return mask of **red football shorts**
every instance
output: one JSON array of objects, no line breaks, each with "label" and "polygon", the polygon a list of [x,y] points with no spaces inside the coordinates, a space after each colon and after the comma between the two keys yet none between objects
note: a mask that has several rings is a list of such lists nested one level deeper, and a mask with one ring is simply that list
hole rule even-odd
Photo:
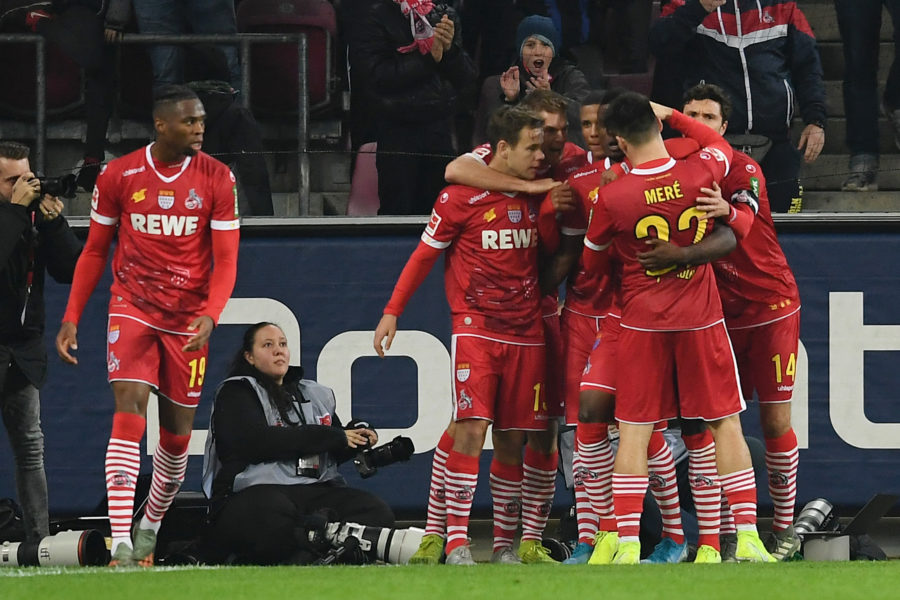
[{"label": "red football shorts", "polygon": [[619,317],[608,315],[602,322],[600,335],[595,341],[581,376],[580,391],[598,390],[616,395],[618,340],[621,330]]},{"label": "red football shorts", "polygon": [[199,403],[208,355],[208,344],[195,352],[183,352],[182,348],[193,333],[186,331],[187,324],[169,331],[151,326],[145,316],[130,303],[118,296],[113,296],[110,303],[107,339],[107,361],[109,381],[134,381],[149,384],[161,395],[181,406],[195,408]]},{"label": "red football shorts", "polygon": [[564,309],[560,320],[564,353],[564,382],[563,387],[564,395],[566,424],[574,426],[578,423],[580,385],[590,354],[598,335],[603,318],[592,317]]},{"label": "red football shorts", "polygon": [[695,418],[713,421],[741,412],[746,408],[739,387],[737,366],[724,323],[721,321],[704,329],[684,331],[646,331],[622,328],[618,341],[616,420],[636,424],[649,424],[678,417]]},{"label": "red football shorts", "polygon": [[564,362],[564,351],[563,340],[560,327],[560,318],[556,313],[543,316],[544,329],[546,348],[545,346],[546,357],[545,396],[548,407],[548,416],[554,418],[562,417],[565,413],[564,378],[563,368]]},{"label": "red football shorts", "polygon": [[736,329],[728,329],[737,361],[744,398],[752,398],[755,389],[761,403],[783,403],[791,400],[794,387],[800,323],[800,310],[787,317],[761,326]]},{"label": "red football shorts", "polygon": [[545,350],[544,345],[524,345],[502,342],[469,335],[452,335],[451,358],[453,367],[454,421],[469,419],[483,419],[492,421],[494,430],[546,430],[549,419],[549,408],[545,400],[544,379],[546,371]]}]

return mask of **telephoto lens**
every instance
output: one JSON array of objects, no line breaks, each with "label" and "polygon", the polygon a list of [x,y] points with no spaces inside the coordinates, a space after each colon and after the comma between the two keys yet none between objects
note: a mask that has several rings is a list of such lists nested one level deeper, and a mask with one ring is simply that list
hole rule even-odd
[{"label": "telephoto lens", "polygon": [[99,566],[106,565],[109,560],[109,553],[106,547],[104,536],[98,530],[75,530],[62,532],[44,538],[37,542],[4,542],[0,547],[0,566]]},{"label": "telephoto lens", "polygon": [[831,530],[829,525],[834,522],[832,503],[823,498],[818,498],[806,504],[799,514],[794,524],[794,529],[797,534],[801,536],[808,533]]}]

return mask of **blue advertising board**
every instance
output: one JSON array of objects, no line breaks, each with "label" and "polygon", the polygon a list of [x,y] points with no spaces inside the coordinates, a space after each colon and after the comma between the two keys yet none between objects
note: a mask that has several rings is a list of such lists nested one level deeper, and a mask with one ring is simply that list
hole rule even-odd
[{"label": "blue advertising board", "polygon": [[[204,390],[197,416],[185,489],[199,490],[202,450],[214,392],[237,348],[245,325],[266,319],[280,324],[289,335],[293,364],[302,364],[307,376],[335,389],[341,419],[364,418],[377,426],[383,442],[401,434],[414,439],[417,453],[408,463],[389,466],[370,479],[360,480],[349,464],[342,467],[351,485],[364,487],[381,496],[401,514],[423,518],[433,449],[451,415],[450,394],[449,315],[439,266],[429,275],[400,319],[400,330],[388,358],[379,360],[372,347],[372,334],[395,281],[415,245],[421,226],[387,230],[359,226],[357,231],[324,227],[313,235],[286,227],[258,232],[244,228],[236,287],[219,327],[213,333]],[[793,419],[801,445],[798,503],[822,496],[839,505],[860,506],[874,493],[900,489],[900,370],[896,367],[900,350],[900,304],[895,300],[900,280],[890,258],[900,256],[900,235],[887,231],[838,232],[813,230],[780,232],[780,240],[800,286],[803,309]],[[105,496],[103,462],[114,402],[106,380],[106,311],[109,282],[108,272],[88,304],[79,328],[78,367],[63,365],[51,348],[69,288],[50,282],[46,293],[51,377],[41,393],[51,511],[55,515],[93,514]],[[14,496],[14,470],[4,432],[0,437],[0,496]],[[143,471],[147,473],[159,426],[151,417],[144,448]],[[487,515],[491,505],[485,477],[476,491],[475,510]],[[746,431],[758,434],[758,412],[751,407],[744,419]],[[556,506],[567,506],[570,498],[559,490]],[[765,489],[760,489],[760,505],[770,504]],[[482,457],[482,471],[486,471],[490,452]]]}]

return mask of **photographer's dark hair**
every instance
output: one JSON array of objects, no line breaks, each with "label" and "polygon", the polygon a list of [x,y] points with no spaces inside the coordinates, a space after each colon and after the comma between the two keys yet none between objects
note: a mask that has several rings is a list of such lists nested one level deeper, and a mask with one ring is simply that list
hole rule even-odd
[{"label": "photographer's dark hair", "polygon": [[281,330],[280,326],[274,323],[264,321],[252,325],[244,332],[240,349],[233,358],[228,373],[228,377],[241,376],[249,376],[255,378],[267,394],[272,405],[279,413],[283,421],[290,424],[298,424],[298,417],[292,405],[293,398],[283,384],[279,384],[271,377],[263,373],[247,361],[245,354],[252,354],[256,335],[264,327],[273,326]]},{"label": "photographer's dark hair", "polygon": [[608,132],[613,135],[620,136],[630,143],[639,145],[650,141],[655,135],[659,135],[658,121],[647,97],[641,94],[633,92],[627,92],[617,97],[610,103],[604,116],[604,121]]},{"label": "photographer's dark hair", "polygon": [[496,151],[499,141],[504,140],[515,148],[518,144],[521,130],[525,128],[537,129],[543,127],[543,121],[538,114],[528,108],[517,106],[500,106],[491,116],[487,128],[487,134],[492,150]]},{"label": "photographer's dark hair", "polygon": [[29,157],[30,149],[27,145],[13,141],[0,141],[0,158],[3,158],[13,160],[21,160]]},{"label": "photographer's dark hair", "polygon": [[152,113],[154,117],[167,110],[173,105],[179,102],[187,100],[200,100],[195,91],[185,85],[170,84],[162,86],[159,89],[154,95],[154,101]]},{"label": "photographer's dark hair", "polygon": [[728,95],[723,88],[714,84],[701,83],[692,87],[685,92],[683,99],[683,105],[696,100],[710,100],[719,104],[722,118],[724,123],[728,121],[732,110],[732,104]]}]

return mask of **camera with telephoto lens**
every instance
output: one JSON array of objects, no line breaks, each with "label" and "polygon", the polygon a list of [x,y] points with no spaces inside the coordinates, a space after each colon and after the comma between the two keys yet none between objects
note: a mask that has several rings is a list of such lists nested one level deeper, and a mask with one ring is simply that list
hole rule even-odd
[{"label": "camera with telephoto lens", "polygon": [[109,559],[109,554],[103,534],[96,530],[69,530],[48,536],[37,542],[3,542],[0,546],[0,567],[41,566],[97,566],[106,565]]},{"label": "camera with telephoto lens", "polygon": [[365,479],[372,476],[377,472],[377,468],[385,466],[401,461],[407,461],[413,454],[415,450],[413,442],[409,437],[398,436],[389,442],[377,447],[364,449],[357,454],[353,462],[360,476]]},{"label": "camera with telephoto lens", "polygon": [[40,187],[39,192],[41,196],[46,195],[57,197],[62,197],[70,199],[76,197],[76,177],[73,173],[59,177],[37,177]]}]

